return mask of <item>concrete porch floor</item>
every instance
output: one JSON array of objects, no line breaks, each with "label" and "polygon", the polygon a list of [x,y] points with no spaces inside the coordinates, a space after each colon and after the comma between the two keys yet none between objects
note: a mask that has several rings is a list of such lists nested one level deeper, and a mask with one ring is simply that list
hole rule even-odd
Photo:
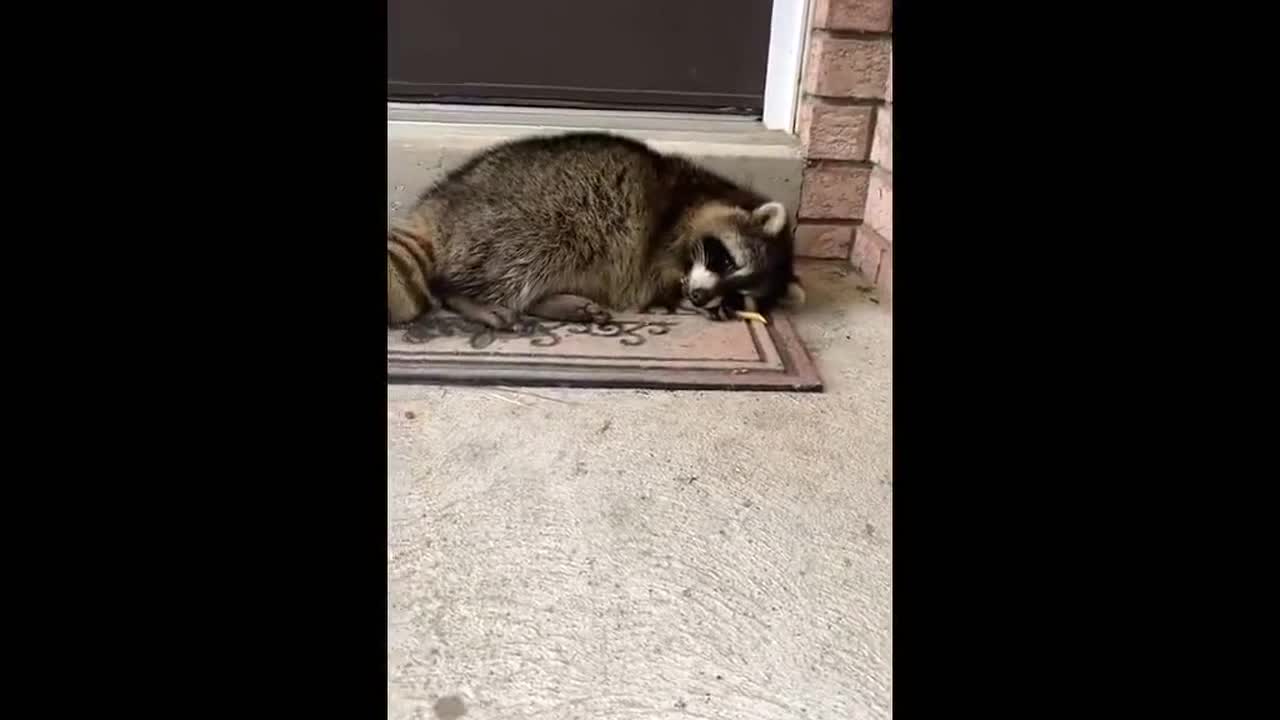
[{"label": "concrete porch floor", "polygon": [[827,384],[825,394],[643,391],[389,386],[388,459],[389,718],[480,720],[666,718],[850,720],[891,716],[891,313],[857,288],[865,282],[832,265],[812,265],[804,270],[810,301],[795,321]]}]

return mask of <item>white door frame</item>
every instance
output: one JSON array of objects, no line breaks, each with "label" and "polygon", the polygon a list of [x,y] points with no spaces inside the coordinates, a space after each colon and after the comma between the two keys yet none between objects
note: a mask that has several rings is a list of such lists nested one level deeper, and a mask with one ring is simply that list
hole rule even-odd
[{"label": "white door frame", "polygon": [[772,14],[763,111],[763,123],[766,128],[794,133],[796,112],[808,24],[809,0],[774,0]]}]

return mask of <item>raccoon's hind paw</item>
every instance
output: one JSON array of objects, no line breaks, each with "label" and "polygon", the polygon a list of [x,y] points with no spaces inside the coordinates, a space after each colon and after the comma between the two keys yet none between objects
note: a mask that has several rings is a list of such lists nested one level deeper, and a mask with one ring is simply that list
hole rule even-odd
[{"label": "raccoon's hind paw", "polygon": [[495,330],[506,330],[514,328],[520,320],[520,314],[508,308],[496,305],[487,306],[473,319]]},{"label": "raccoon's hind paw", "polygon": [[470,321],[479,323],[496,330],[507,330],[513,328],[520,319],[520,314],[509,308],[494,304],[487,304],[479,303],[463,296],[455,295],[445,298],[445,305]]}]

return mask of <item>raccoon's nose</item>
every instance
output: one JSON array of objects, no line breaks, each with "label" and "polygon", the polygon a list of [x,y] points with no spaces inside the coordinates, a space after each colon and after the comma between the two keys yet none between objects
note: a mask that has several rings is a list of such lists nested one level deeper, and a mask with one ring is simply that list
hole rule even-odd
[{"label": "raccoon's nose", "polygon": [[689,292],[689,299],[694,305],[701,306],[708,302],[709,298],[709,294],[706,290],[698,289],[694,289]]}]

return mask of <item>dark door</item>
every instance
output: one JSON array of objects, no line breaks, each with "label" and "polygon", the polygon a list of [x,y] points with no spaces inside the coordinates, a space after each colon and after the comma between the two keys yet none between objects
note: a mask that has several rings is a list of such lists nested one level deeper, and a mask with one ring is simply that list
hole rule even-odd
[{"label": "dark door", "polygon": [[762,110],[772,0],[388,0],[388,93],[391,100],[658,109],[754,113]]}]

